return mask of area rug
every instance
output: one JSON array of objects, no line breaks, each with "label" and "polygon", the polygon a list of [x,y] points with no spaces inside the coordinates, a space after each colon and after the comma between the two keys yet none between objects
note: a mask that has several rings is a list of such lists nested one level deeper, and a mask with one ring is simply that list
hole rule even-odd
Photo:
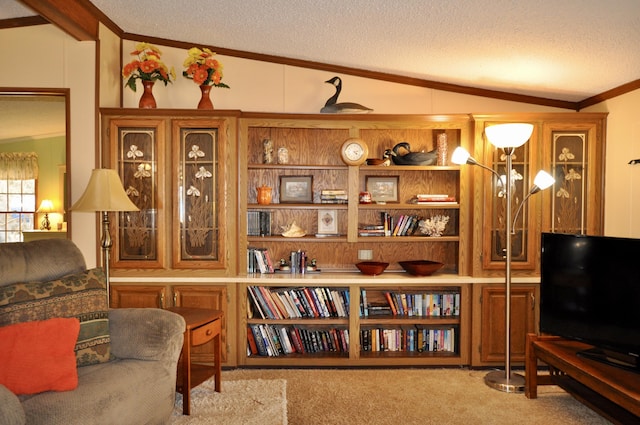
[{"label": "area rug", "polygon": [[278,379],[258,379],[227,381],[222,381],[222,392],[216,393],[213,378],[191,390],[191,414],[187,416],[182,415],[182,394],[176,394],[176,401],[171,420],[171,425],[287,425],[287,411],[286,380]]}]

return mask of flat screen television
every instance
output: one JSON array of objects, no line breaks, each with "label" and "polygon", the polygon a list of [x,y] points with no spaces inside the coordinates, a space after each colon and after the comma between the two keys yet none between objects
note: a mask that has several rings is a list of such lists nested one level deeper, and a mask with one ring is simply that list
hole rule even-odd
[{"label": "flat screen television", "polygon": [[540,331],[544,333],[582,341],[595,347],[578,354],[640,373],[640,239],[549,233],[542,233],[541,270]]}]

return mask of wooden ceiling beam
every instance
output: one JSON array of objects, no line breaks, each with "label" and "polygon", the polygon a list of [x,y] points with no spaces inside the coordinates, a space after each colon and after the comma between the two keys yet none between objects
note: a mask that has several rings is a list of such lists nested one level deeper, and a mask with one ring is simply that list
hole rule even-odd
[{"label": "wooden ceiling beam", "polygon": [[53,24],[57,26],[76,39],[80,41],[98,41],[98,36],[99,20],[97,15],[95,6],[87,0],[20,0],[20,2],[27,6]]}]

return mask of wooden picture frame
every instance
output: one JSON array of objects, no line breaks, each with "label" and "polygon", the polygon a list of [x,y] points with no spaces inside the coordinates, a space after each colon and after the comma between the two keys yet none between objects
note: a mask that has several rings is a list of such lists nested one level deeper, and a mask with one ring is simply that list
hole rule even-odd
[{"label": "wooden picture frame", "polygon": [[317,218],[318,222],[318,234],[338,234],[338,229],[337,210],[333,209],[319,209]]},{"label": "wooden picture frame", "polygon": [[280,203],[313,203],[313,176],[280,176],[280,185],[279,189],[280,199],[279,197]]},{"label": "wooden picture frame", "polygon": [[378,203],[399,203],[399,197],[398,189],[399,185],[399,176],[366,176],[366,191],[370,193],[372,198],[372,201]]}]

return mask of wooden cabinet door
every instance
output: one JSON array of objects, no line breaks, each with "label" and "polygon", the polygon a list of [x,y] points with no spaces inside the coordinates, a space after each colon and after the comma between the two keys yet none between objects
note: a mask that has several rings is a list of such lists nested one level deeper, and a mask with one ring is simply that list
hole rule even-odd
[{"label": "wooden cabinet door", "polygon": [[[481,309],[481,327],[480,358],[481,362],[504,362],[505,358],[505,291],[504,286],[484,286],[482,290]],[[535,305],[537,286],[511,286],[511,361],[521,363],[525,361],[526,334],[536,332],[536,309]]]},{"label": "wooden cabinet door", "polygon": [[166,290],[166,286],[148,286],[126,285],[111,285],[110,290],[110,308],[163,308],[166,306],[165,300]]},{"label": "wooden cabinet door", "polygon": [[[225,285],[189,286],[178,285],[173,287],[174,306],[181,307],[204,308],[218,310],[224,311],[221,327],[222,361],[224,364],[227,360],[227,325],[228,321],[227,294],[227,288]],[[192,359],[197,362],[212,362],[214,359],[214,351],[213,340],[208,343],[192,348]]]}]

